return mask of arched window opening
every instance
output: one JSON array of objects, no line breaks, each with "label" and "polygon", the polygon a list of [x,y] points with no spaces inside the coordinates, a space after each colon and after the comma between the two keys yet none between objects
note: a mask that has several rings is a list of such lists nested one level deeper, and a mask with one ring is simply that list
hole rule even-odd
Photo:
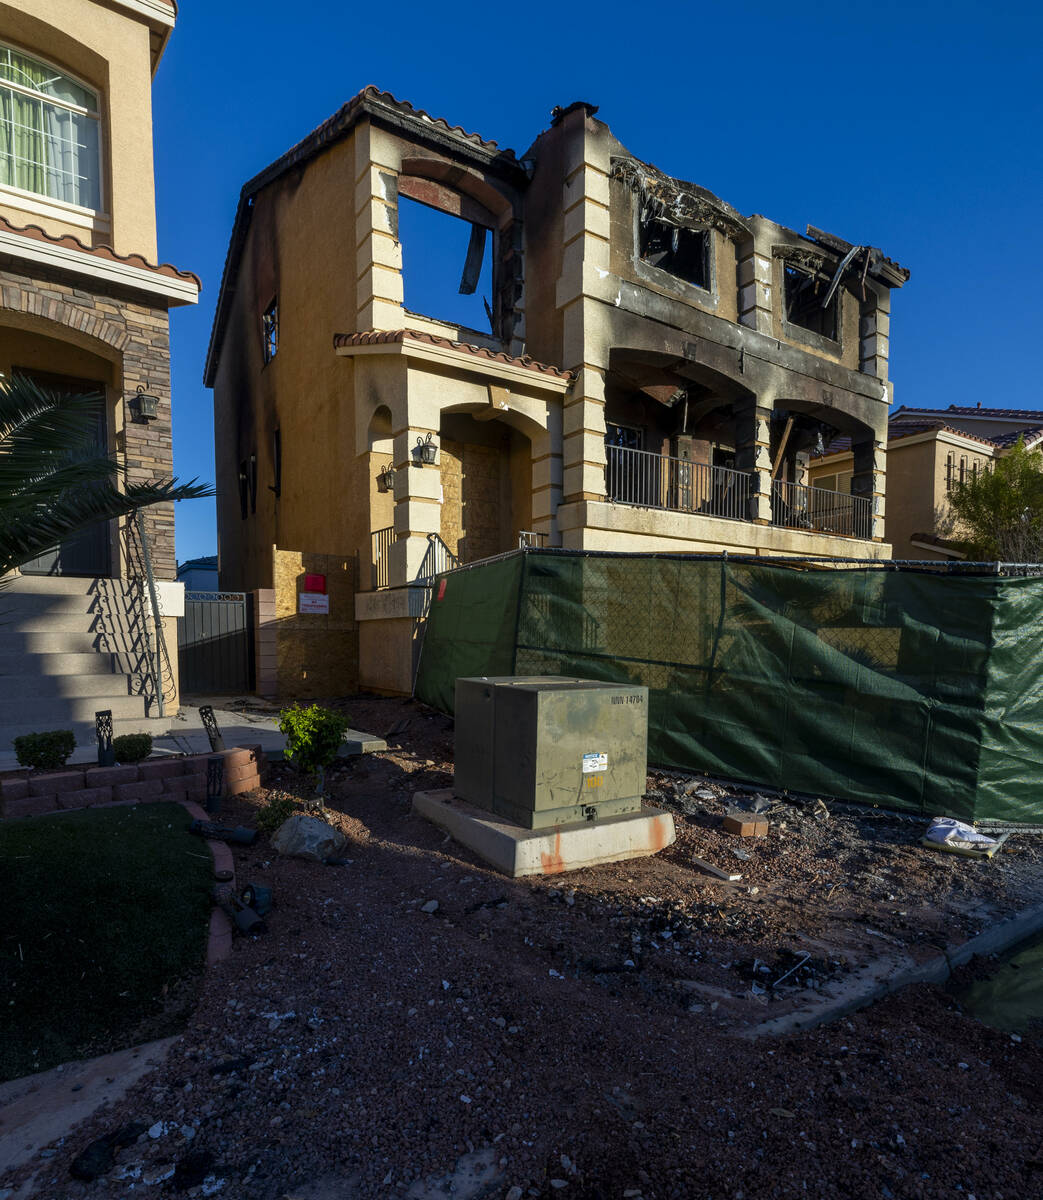
[{"label": "arched window opening", "polygon": [[97,94],[53,67],[10,46],[0,45],[0,184],[95,211],[101,208],[99,109]]}]

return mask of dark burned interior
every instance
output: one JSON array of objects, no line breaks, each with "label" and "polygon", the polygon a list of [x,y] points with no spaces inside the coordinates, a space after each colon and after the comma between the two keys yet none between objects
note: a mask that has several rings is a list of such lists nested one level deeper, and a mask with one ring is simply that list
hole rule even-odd
[{"label": "dark burned interior", "polygon": [[[830,285],[828,280],[789,264],[784,264],[784,293],[786,318],[788,322],[832,340],[838,340],[839,291],[834,290],[830,296]],[[828,294],[828,302],[824,303]]]},{"label": "dark burned interior", "polygon": [[677,225],[657,217],[650,217],[640,222],[640,257],[649,264],[666,271],[684,281],[704,289],[709,288],[709,236],[706,231]]}]

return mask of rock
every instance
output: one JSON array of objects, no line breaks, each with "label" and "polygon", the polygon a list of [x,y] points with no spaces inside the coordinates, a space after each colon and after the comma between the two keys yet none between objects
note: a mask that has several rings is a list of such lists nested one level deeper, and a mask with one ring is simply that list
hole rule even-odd
[{"label": "rock", "polygon": [[421,911],[425,913],[432,914],[438,910],[439,906],[439,902],[436,900],[430,900],[421,906]]},{"label": "rock", "polygon": [[336,856],[347,844],[347,839],[337,830],[322,820],[302,814],[295,814],[287,819],[277,830],[272,839],[272,845],[282,855],[308,859],[322,863],[328,858]]},{"label": "rock", "polygon": [[110,1171],[114,1165],[114,1151],[111,1135],[106,1135],[90,1143],[73,1161],[70,1166],[70,1173],[74,1178],[91,1183]]},{"label": "rock", "polygon": [[505,1200],[522,1200],[523,1190],[520,1186],[515,1185],[510,1188],[505,1197]]},{"label": "rock", "polygon": [[174,1173],[173,1184],[175,1190],[184,1190],[202,1185],[205,1179],[211,1174],[214,1163],[214,1155],[208,1150],[193,1150],[186,1154],[177,1162]]}]

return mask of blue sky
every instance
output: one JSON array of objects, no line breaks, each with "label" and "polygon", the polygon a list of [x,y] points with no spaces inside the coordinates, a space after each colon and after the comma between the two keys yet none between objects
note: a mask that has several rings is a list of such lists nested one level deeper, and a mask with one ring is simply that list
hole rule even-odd
[{"label": "blue sky", "polygon": [[[205,284],[200,305],[172,313],[175,471],[213,480],[212,396],[200,380],[237,195],[243,183],[370,82],[430,112],[521,152],[548,123],[551,107],[588,99],[631,152],[669,172],[705,186],[746,214],[757,212],[802,231],[809,222],[854,242],[875,244],[913,272],[908,285],[893,296],[891,359],[896,404],[934,405],[954,403],[1043,408],[1035,354],[1041,344],[1038,287],[1043,276],[1040,52],[1043,10],[1027,3],[722,4],[572,5],[366,5],[320,0],[295,5],[259,0],[246,5],[182,0],[178,24],[153,88],[160,257],[197,272]],[[216,552],[213,503],[199,500],[177,506],[178,559]]]}]

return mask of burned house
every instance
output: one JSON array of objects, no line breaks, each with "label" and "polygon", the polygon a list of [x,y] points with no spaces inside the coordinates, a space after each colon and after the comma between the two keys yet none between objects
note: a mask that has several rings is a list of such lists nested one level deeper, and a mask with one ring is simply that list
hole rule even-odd
[{"label": "burned house", "polygon": [[[295,635],[272,652],[281,693],[364,687],[409,691],[421,584],[436,571],[530,544],[601,550],[729,551],[767,555],[889,556],[883,537],[890,294],[909,274],[877,250],[809,227],[804,236],[759,216],[746,217],[703,188],[665,175],[632,155],[583,102],[554,110],[550,127],[520,156],[369,87],[242,189],[205,372],[215,397],[221,587],[275,590],[276,626]],[[841,435],[850,439],[852,468],[847,491],[808,487],[808,460]],[[325,613],[301,613],[297,593],[324,562],[339,580],[340,600]],[[424,239],[436,227],[458,256]]]}]

